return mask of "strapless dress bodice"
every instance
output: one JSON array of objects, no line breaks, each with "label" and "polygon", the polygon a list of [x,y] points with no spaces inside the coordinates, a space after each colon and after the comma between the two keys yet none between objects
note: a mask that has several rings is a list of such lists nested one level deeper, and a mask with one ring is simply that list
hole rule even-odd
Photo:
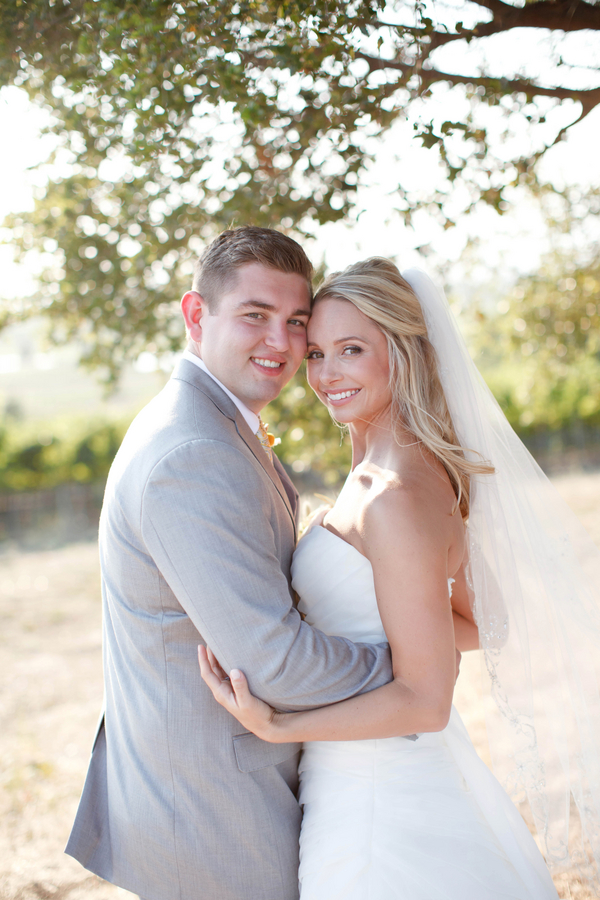
[{"label": "strapless dress bodice", "polygon": [[[352,545],[322,525],[313,526],[301,539],[296,549],[292,563],[292,584],[300,599],[298,608],[308,622],[327,634],[345,637],[351,640],[370,643],[379,643],[387,640],[379,612],[371,562]],[[453,579],[448,579],[448,590],[451,597]]]},{"label": "strapless dress bodice", "polygon": [[327,634],[341,636],[356,641],[375,643],[387,641],[378,610],[372,568],[369,560],[350,544],[323,526],[315,526],[303,536],[296,549],[292,564],[292,584],[300,599],[298,608],[308,622]]}]

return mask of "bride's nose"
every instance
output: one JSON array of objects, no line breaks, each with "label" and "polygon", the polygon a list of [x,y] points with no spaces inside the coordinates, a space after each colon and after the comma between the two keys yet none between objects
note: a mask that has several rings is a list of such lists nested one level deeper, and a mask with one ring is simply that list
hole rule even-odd
[{"label": "bride's nose", "polygon": [[337,364],[337,360],[335,356],[329,358],[325,357],[321,363],[319,375],[321,383],[328,385],[332,385],[341,380],[342,375]]}]

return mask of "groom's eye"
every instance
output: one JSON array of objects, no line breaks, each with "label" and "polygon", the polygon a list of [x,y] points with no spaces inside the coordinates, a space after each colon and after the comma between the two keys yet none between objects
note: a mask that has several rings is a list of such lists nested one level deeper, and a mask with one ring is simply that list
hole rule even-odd
[{"label": "groom's eye", "polygon": [[304,328],[308,327],[307,326],[307,322],[303,320],[296,319],[292,319],[288,321],[290,325],[297,326]]}]

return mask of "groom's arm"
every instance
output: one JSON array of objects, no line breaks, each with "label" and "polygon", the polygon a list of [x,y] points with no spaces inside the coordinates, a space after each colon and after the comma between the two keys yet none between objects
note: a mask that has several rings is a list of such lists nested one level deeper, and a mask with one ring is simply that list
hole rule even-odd
[{"label": "groom's arm", "polygon": [[328,636],[302,621],[292,602],[287,581],[277,555],[273,524],[273,503],[280,503],[248,457],[227,443],[197,440],[175,449],[156,466],[145,489],[142,511],[142,531],[147,547],[177,599],[226,670],[236,667],[246,672],[252,692],[280,709],[298,710],[330,704],[389,682],[393,676],[388,645],[357,644],[340,637]]}]

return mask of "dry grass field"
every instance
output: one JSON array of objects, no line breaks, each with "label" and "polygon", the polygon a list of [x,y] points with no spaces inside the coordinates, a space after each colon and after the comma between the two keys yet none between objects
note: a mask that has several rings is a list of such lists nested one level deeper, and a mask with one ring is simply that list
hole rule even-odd
[{"label": "dry grass field", "polygon": [[[3,675],[0,697],[1,822],[0,829],[0,900],[119,900],[133,896],[90,875],[62,852],[76,808],[102,696],[99,579],[96,545],[86,543],[43,552],[23,552],[8,549],[0,557],[0,664]],[[562,477],[555,481],[559,489],[600,545],[600,474]],[[457,703],[475,742],[484,759],[487,754],[476,656],[464,661],[457,691]],[[593,896],[573,877],[562,876],[557,881],[560,897],[587,900]]]}]

